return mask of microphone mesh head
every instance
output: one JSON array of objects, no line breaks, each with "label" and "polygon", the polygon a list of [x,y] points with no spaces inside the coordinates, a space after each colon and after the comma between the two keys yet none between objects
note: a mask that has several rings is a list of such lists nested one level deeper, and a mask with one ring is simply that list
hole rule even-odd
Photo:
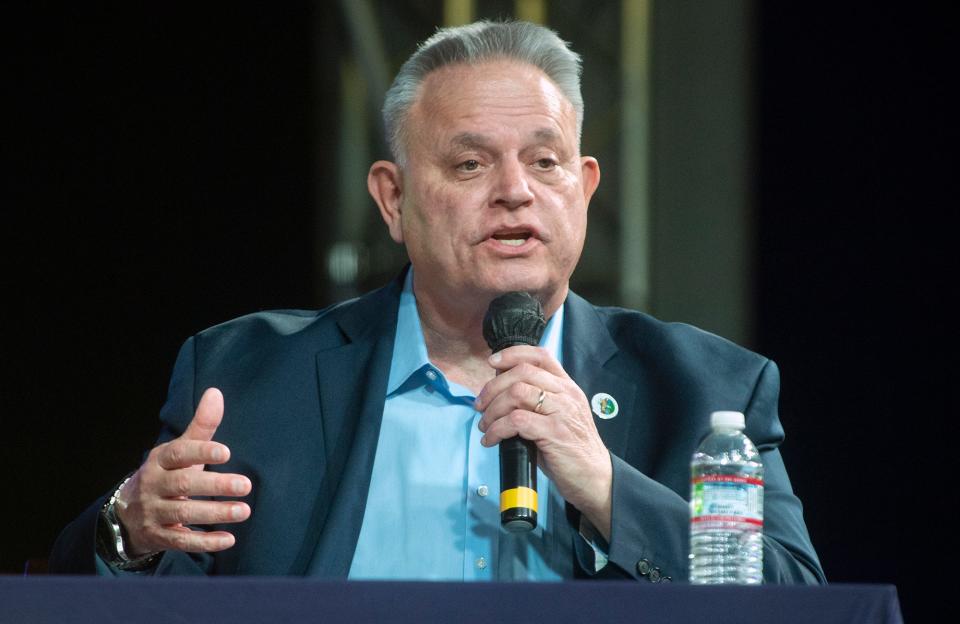
[{"label": "microphone mesh head", "polygon": [[490,304],[483,321],[483,335],[488,345],[494,353],[510,346],[522,344],[535,346],[539,344],[546,322],[540,302],[527,292],[509,292],[495,298]]}]

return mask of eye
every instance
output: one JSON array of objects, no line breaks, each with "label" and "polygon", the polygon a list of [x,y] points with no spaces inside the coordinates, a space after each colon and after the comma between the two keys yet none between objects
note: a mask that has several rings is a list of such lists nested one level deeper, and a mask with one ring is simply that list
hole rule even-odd
[{"label": "eye", "polygon": [[463,162],[456,166],[458,170],[464,172],[473,172],[479,170],[480,166],[480,162],[474,159],[470,159]]},{"label": "eye", "polygon": [[556,167],[558,164],[554,159],[550,158],[541,158],[536,161],[535,165],[538,169],[545,170],[550,170]]}]

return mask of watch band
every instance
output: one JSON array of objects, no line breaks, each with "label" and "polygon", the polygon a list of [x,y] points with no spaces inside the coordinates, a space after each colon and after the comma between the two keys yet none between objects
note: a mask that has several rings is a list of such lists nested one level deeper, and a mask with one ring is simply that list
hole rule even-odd
[{"label": "watch band", "polygon": [[138,556],[131,556],[126,552],[125,541],[125,530],[116,513],[116,505],[119,494],[122,489],[134,474],[130,472],[119,484],[101,509],[98,517],[97,534],[97,553],[107,564],[124,571],[141,571],[152,567],[162,557],[162,552],[153,552]]}]

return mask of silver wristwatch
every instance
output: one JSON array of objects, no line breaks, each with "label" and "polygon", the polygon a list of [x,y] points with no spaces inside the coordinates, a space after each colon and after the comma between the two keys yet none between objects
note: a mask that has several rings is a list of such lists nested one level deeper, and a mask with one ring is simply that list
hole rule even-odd
[{"label": "silver wristwatch", "polygon": [[133,557],[127,554],[125,547],[125,531],[116,513],[116,505],[120,491],[133,475],[131,472],[116,488],[98,514],[96,541],[97,554],[109,565],[123,571],[141,571],[152,567],[162,557],[162,552],[155,552]]}]

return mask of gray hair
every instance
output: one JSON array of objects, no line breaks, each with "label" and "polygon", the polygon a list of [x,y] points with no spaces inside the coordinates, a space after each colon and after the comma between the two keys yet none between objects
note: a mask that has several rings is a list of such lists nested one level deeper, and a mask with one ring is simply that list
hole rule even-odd
[{"label": "gray hair", "polygon": [[419,88],[429,73],[437,69],[452,64],[475,64],[492,60],[516,60],[535,66],[550,78],[573,106],[576,116],[578,142],[581,132],[584,106],[580,89],[581,59],[555,32],[543,26],[521,21],[494,22],[483,20],[468,25],[441,29],[420,45],[415,53],[404,63],[387,92],[382,111],[386,135],[393,156],[399,165],[404,166],[406,141],[406,121],[409,111],[417,99]]}]

